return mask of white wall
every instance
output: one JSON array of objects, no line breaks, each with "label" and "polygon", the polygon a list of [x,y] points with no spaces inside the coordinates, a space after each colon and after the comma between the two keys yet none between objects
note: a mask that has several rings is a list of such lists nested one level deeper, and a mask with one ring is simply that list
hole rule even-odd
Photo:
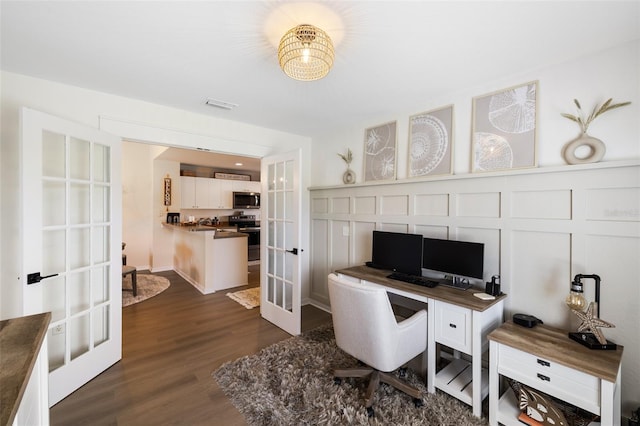
[{"label": "white wall", "polygon": [[[22,259],[21,252],[19,207],[21,198],[19,179],[19,109],[24,106],[97,128],[108,128],[112,132],[122,129],[123,133],[114,133],[127,138],[152,143],[186,147],[199,147],[236,154],[262,156],[298,149],[302,151],[302,174],[301,179],[303,210],[302,223],[308,223],[308,192],[304,190],[310,183],[310,139],[300,136],[227,120],[223,120],[140,101],[74,87],[3,71],[0,75],[1,93],[0,103],[2,154],[1,160],[2,174],[1,213],[3,220],[0,226],[1,237],[0,266],[0,319],[9,318],[22,315],[22,293],[19,279]],[[308,250],[305,250],[303,261],[303,287],[308,284]],[[302,247],[308,247],[308,234],[302,233]],[[154,173],[150,167],[145,173],[144,179],[150,180]],[[155,138],[136,138],[141,135],[151,135]]]},{"label": "white wall", "polygon": [[[363,182],[364,129],[397,119],[397,179],[407,178],[409,116],[450,104],[454,104],[454,174],[470,173],[470,153],[472,98],[530,81],[539,80],[537,134],[539,167],[565,164],[561,156],[561,147],[579,135],[578,124],[560,116],[561,113],[576,113],[572,99],[577,98],[588,112],[596,104],[613,97],[614,102],[631,101],[631,105],[608,112],[596,119],[589,129],[591,135],[604,141],[607,146],[607,151],[603,161],[608,161],[640,157],[640,81],[640,41],[636,41],[583,58],[498,79],[476,87],[465,87],[436,99],[425,99],[422,105],[408,105],[391,116],[383,115],[376,117],[357,117],[349,129],[337,129],[327,126],[327,134],[314,138],[312,152],[312,186],[342,185],[342,175],[346,168],[345,163],[336,155],[350,148],[355,156],[350,168],[356,172],[358,183]],[[473,72],[473,64],[469,64],[469,72]]]}]

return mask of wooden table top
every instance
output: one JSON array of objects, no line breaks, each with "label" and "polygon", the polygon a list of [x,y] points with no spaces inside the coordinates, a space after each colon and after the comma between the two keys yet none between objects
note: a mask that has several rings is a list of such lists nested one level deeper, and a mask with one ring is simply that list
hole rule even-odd
[{"label": "wooden table top", "polygon": [[615,383],[623,352],[623,346],[617,345],[617,350],[600,350],[590,349],[569,338],[568,331],[544,325],[538,325],[532,328],[524,327],[509,321],[503,324],[488,335],[488,339],[526,352],[531,354],[602,379],[611,382]]},{"label": "wooden table top", "polygon": [[29,380],[43,341],[46,335],[47,329],[51,319],[51,312],[0,321],[0,327],[0,426],[11,425],[13,422]]},{"label": "wooden table top", "polygon": [[475,293],[484,291],[483,290],[472,288],[466,290],[462,290],[440,285],[432,288],[425,287],[387,278],[391,271],[373,268],[362,265],[334,271],[336,272],[354,277],[393,288],[433,299],[442,301],[477,311],[484,311],[506,297],[506,293],[498,296],[493,300],[484,301],[472,295]]}]

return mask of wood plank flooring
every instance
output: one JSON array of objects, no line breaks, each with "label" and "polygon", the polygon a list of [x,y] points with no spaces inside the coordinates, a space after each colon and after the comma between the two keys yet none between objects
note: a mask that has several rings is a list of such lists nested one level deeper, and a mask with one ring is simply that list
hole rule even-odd
[{"label": "wood plank flooring", "polygon": [[[141,303],[123,308],[123,359],[50,409],[51,425],[245,425],[244,419],[219,388],[210,374],[225,362],[254,353],[271,344],[291,336],[259,316],[259,308],[249,310],[225,296],[227,290],[204,296],[173,271],[156,274],[169,278],[171,287],[161,294]],[[304,306],[302,312],[302,329],[308,330],[331,321],[330,314],[310,306]],[[250,285],[228,291],[240,290],[259,285],[259,265],[249,268]]]}]

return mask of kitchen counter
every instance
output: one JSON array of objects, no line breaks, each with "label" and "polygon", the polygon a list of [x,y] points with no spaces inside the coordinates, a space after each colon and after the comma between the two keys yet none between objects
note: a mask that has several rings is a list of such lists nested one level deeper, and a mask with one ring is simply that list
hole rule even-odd
[{"label": "kitchen counter", "polygon": [[0,426],[13,424],[30,379],[44,340],[46,336],[47,329],[52,315],[48,312],[24,317],[0,321],[0,405],[1,409],[0,416]]},{"label": "kitchen counter", "polygon": [[[164,223],[163,226],[166,226],[183,231],[194,232],[202,232],[213,231],[217,233],[237,234],[235,226],[230,225],[226,224],[214,225],[203,225],[183,223],[176,224],[168,223]],[[233,235],[223,235],[219,236],[214,236],[214,238],[231,238],[235,236]],[[235,235],[237,237],[243,237],[243,235]]]},{"label": "kitchen counter", "polygon": [[173,224],[163,224],[174,231],[174,246],[173,267],[177,273],[204,294],[212,293],[216,291],[248,284],[248,235],[243,233],[235,232],[235,226],[226,228],[234,231],[223,230],[221,226]]}]

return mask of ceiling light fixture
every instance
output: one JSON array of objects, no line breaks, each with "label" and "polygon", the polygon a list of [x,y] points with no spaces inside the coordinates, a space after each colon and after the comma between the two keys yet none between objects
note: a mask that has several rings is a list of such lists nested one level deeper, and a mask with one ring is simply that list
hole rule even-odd
[{"label": "ceiling light fixture", "polygon": [[229,110],[231,110],[237,107],[239,105],[223,101],[212,99],[207,99],[206,104],[207,105],[224,109]]},{"label": "ceiling light fixture", "polygon": [[324,77],[329,73],[334,61],[334,50],[332,40],[323,30],[312,25],[305,24],[301,24],[289,30],[281,39],[278,50],[278,56],[280,65],[283,71],[290,77],[297,80],[306,81],[311,81],[320,79]]}]

